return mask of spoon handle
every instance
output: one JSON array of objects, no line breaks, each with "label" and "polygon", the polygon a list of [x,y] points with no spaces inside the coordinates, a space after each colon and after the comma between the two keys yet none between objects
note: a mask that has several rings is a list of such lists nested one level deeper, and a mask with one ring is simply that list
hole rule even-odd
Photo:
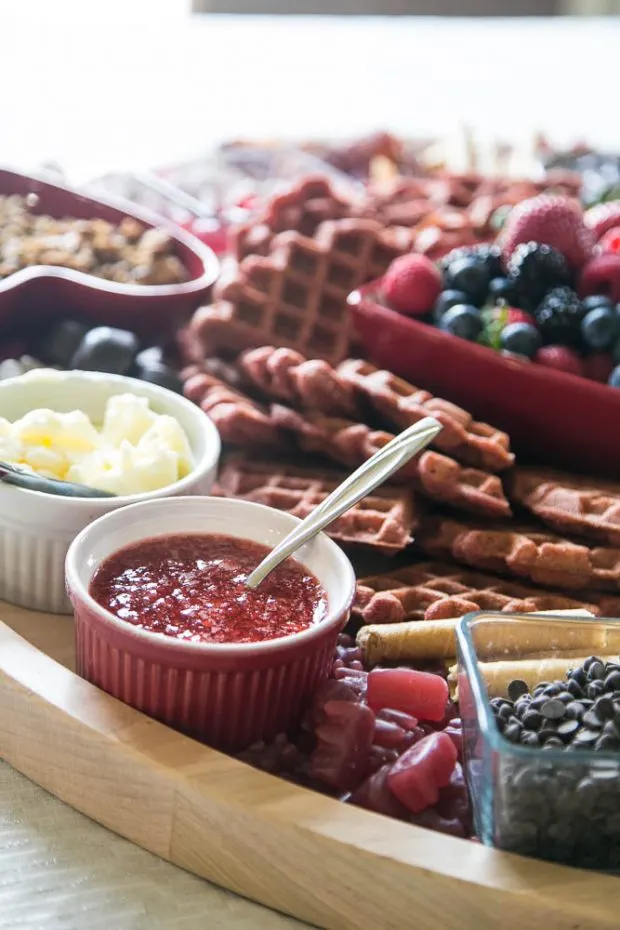
[{"label": "spoon handle", "polygon": [[432,417],[426,417],[402,432],[364,463],[343,482],[290,533],[269,554],[250,574],[246,580],[246,586],[256,588],[280,563],[376,488],[432,441],[442,428],[441,424]]}]

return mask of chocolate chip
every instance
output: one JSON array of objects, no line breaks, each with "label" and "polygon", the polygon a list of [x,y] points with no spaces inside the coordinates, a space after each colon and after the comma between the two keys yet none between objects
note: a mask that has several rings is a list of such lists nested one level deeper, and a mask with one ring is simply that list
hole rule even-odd
[{"label": "chocolate chip", "polygon": [[508,684],[507,691],[508,696],[514,703],[525,694],[529,693],[529,689],[527,683],[520,679],[515,679]]},{"label": "chocolate chip", "polygon": [[578,719],[566,719],[558,724],[557,731],[558,735],[564,738],[569,738],[580,729],[580,723]]},{"label": "chocolate chip", "polygon": [[582,722],[585,726],[595,729],[601,729],[604,721],[600,719],[595,710],[589,710],[583,715]]},{"label": "chocolate chip", "polygon": [[537,710],[530,708],[523,716],[522,720],[523,726],[530,730],[535,731],[541,727],[544,718]]},{"label": "chocolate chip", "polygon": [[580,686],[582,686],[586,683],[587,679],[586,674],[583,667],[579,667],[568,672],[568,678]]},{"label": "chocolate chip", "polygon": [[600,680],[604,679],[606,672],[605,666],[603,662],[598,659],[590,665],[587,671],[587,676],[590,681],[596,680]]},{"label": "chocolate chip", "polygon": [[555,698],[546,701],[541,708],[541,714],[548,720],[559,720],[563,718],[566,710],[565,706],[559,698]]},{"label": "chocolate chip", "polygon": [[538,733],[540,741],[544,742],[548,739],[556,736],[557,730],[555,726],[553,721],[545,721],[544,725],[541,728]]},{"label": "chocolate chip", "polygon": [[554,697],[558,694],[562,692],[563,688],[562,683],[558,682],[554,682],[546,686],[544,690],[544,694],[549,698]]},{"label": "chocolate chip", "polygon": [[570,692],[566,690],[557,695],[556,699],[566,705],[572,701],[574,697]]},{"label": "chocolate chip", "polygon": [[512,742],[518,742],[521,730],[521,725],[515,718],[505,727],[503,734],[505,738]]},{"label": "chocolate chip", "polygon": [[520,743],[527,746],[534,747],[538,747],[540,744],[539,738],[537,733],[533,731],[525,729],[521,731],[520,738]]},{"label": "chocolate chip", "polygon": [[585,712],[585,708],[583,702],[574,701],[566,706],[565,713],[565,717],[579,721],[583,716]]},{"label": "chocolate chip", "polygon": [[499,708],[498,715],[502,720],[507,721],[512,715],[512,709],[509,704],[505,704]]},{"label": "chocolate chip", "polygon": [[574,697],[578,698],[582,696],[582,686],[578,681],[574,679],[570,679],[567,683],[567,691]]},{"label": "chocolate chip", "polygon": [[614,736],[610,734],[602,733],[599,737],[594,746],[594,749],[598,751],[603,750],[617,750],[620,746],[620,741],[617,736]]},{"label": "chocolate chip", "polygon": [[585,673],[587,673],[593,663],[599,661],[596,656],[589,656],[583,663],[582,668]]},{"label": "chocolate chip", "polygon": [[585,728],[575,734],[572,745],[575,746],[586,746],[588,747],[595,743],[599,736],[599,731]]},{"label": "chocolate chip", "polygon": [[546,739],[543,748],[546,749],[551,748],[560,749],[564,749],[564,745],[563,740],[556,736],[556,735],[552,735]]},{"label": "chocolate chip", "polygon": [[597,679],[590,682],[586,687],[586,693],[589,698],[595,699],[605,692],[605,688],[604,681]]},{"label": "chocolate chip", "polygon": [[614,713],[614,707],[613,700],[608,696],[604,695],[597,699],[594,705],[594,710],[600,720],[609,720],[613,719]]},{"label": "chocolate chip", "polygon": [[612,692],[620,689],[620,670],[614,670],[609,673],[605,679],[605,688],[607,692]]}]

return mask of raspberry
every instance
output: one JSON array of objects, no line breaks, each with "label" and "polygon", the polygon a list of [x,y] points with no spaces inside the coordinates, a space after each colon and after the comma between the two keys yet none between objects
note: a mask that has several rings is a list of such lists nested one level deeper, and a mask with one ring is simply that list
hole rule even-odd
[{"label": "raspberry", "polygon": [[543,346],[535,356],[534,361],[544,366],[555,370],[580,376],[584,375],[584,367],[583,362],[579,356],[573,351],[565,346],[557,345]]},{"label": "raspberry", "polygon": [[599,245],[603,252],[616,254],[620,253],[620,225],[613,227],[606,232],[599,241]]},{"label": "raspberry", "polygon": [[592,231],[595,241],[599,241],[606,232],[616,226],[620,226],[620,200],[616,200],[596,205],[585,212],[584,217],[584,221],[587,227]]},{"label": "raspberry", "polygon": [[391,308],[406,315],[422,315],[431,310],[442,289],[442,279],[439,271],[430,259],[421,254],[410,254],[401,257],[392,262],[383,279],[382,286],[383,296]]},{"label": "raspberry", "polygon": [[594,294],[601,295],[608,295],[614,303],[620,301],[620,254],[608,252],[600,254],[591,259],[581,271],[578,290],[581,297]]},{"label": "raspberry", "polygon": [[507,265],[518,244],[534,242],[551,246],[563,255],[570,264],[580,268],[592,255],[594,244],[593,232],[585,225],[581,208],[578,202],[565,197],[546,195],[541,195],[523,201],[513,209],[499,237],[504,261]]}]

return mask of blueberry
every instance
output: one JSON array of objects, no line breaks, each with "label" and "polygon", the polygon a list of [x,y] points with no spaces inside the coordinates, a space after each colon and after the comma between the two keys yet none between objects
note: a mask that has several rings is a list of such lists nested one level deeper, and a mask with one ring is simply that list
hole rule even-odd
[{"label": "blueberry", "polygon": [[581,334],[584,342],[589,348],[599,351],[607,350],[615,341],[620,332],[620,319],[612,308],[608,306],[600,306],[589,311],[581,322]]},{"label": "blueberry", "polygon": [[618,338],[614,344],[611,351],[613,360],[615,365],[620,365],[620,338]]},{"label": "blueberry", "polygon": [[540,333],[533,325],[522,322],[515,322],[509,324],[501,331],[500,342],[502,349],[512,353],[532,358],[536,353],[542,344],[542,339]]},{"label": "blueberry", "polygon": [[612,371],[608,381],[609,385],[616,388],[620,388],[620,365],[617,365]]},{"label": "blueberry", "polygon": [[460,304],[466,304],[468,299],[467,295],[463,292],[457,290],[449,289],[441,292],[435,304],[433,311],[433,319],[437,324],[445,312],[453,306]]},{"label": "blueberry", "polygon": [[136,370],[136,376],[142,380],[168,389],[177,393],[182,393],[182,383],[180,378],[176,371],[166,364],[160,363],[152,362],[144,366],[138,366]]},{"label": "blueberry", "polygon": [[582,299],[582,306],[585,312],[588,313],[592,310],[600,307],[613,308],[613,302],[607,295],[592,295]]},{"label": "blueberry", "polygon": [[470,303],[480,306],[484,303],[488,291],[490,276],[488,268],[471,256],[453,261],[446,270],[445,280],[448,287],[465,292],[468,296]]},{"label": "blueberry", "polygon": [[136,367],[147,367],[151,365],[161,365],[166,364],[165,362],[163,350],[160,346],[150,346],[140,351],[135,358],[135,363]]},{"label": "blueberry", "polygon": [[138,339],[135,334],[129,331],[111,327],[103,326],[89,330],[80,343],[71,360],[70,368],[124,375],[128,374],[140,347]]},{"label": "blueberry", "polygon": [[479,334],[482,328],[482,318],[477,308],[473,306],[464,304],[460,304],[452,307],[445,313],[440,321],[439,326],[444,331],[468,340],[475,340]]},{"label": "blueberry", "polygon": [[515,291],[513,282],[509,278],[501,277],[491,279],[489,286],[489,295],[494,303],[500,300],[505,300],[508,304],[512,304],[515,299]]},{"label": "blueberry", "polygon": [[46,329],[38,343],[39,354],[48,364],[64,368],[70,367],[72,358],[78,346],[89,329],[89,324],[73,319],[63,319]]}]

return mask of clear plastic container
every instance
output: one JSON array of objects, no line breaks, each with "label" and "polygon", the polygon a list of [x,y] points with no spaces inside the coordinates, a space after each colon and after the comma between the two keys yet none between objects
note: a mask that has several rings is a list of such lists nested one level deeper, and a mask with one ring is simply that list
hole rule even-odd
[{"label": "clear plastic container", "polygon": [[617,663],[620,650],[620,620],[587,619],[525,615],[505,615],[486,612],[466,615],[457,626],[458,660],[458,691],[463,722],[465,770],[472,797],[476,832],[483,843],[509,851],[573,865],[615,872],[620,872],[620,752],[577,748],[541,748],[512,743],[500,733],[489,701],[493,697],[507,697],[507,685],[516,678],[526,682],[531,691],[539,683],[563,680],[568,669],[577,667],[591,654]]}]

